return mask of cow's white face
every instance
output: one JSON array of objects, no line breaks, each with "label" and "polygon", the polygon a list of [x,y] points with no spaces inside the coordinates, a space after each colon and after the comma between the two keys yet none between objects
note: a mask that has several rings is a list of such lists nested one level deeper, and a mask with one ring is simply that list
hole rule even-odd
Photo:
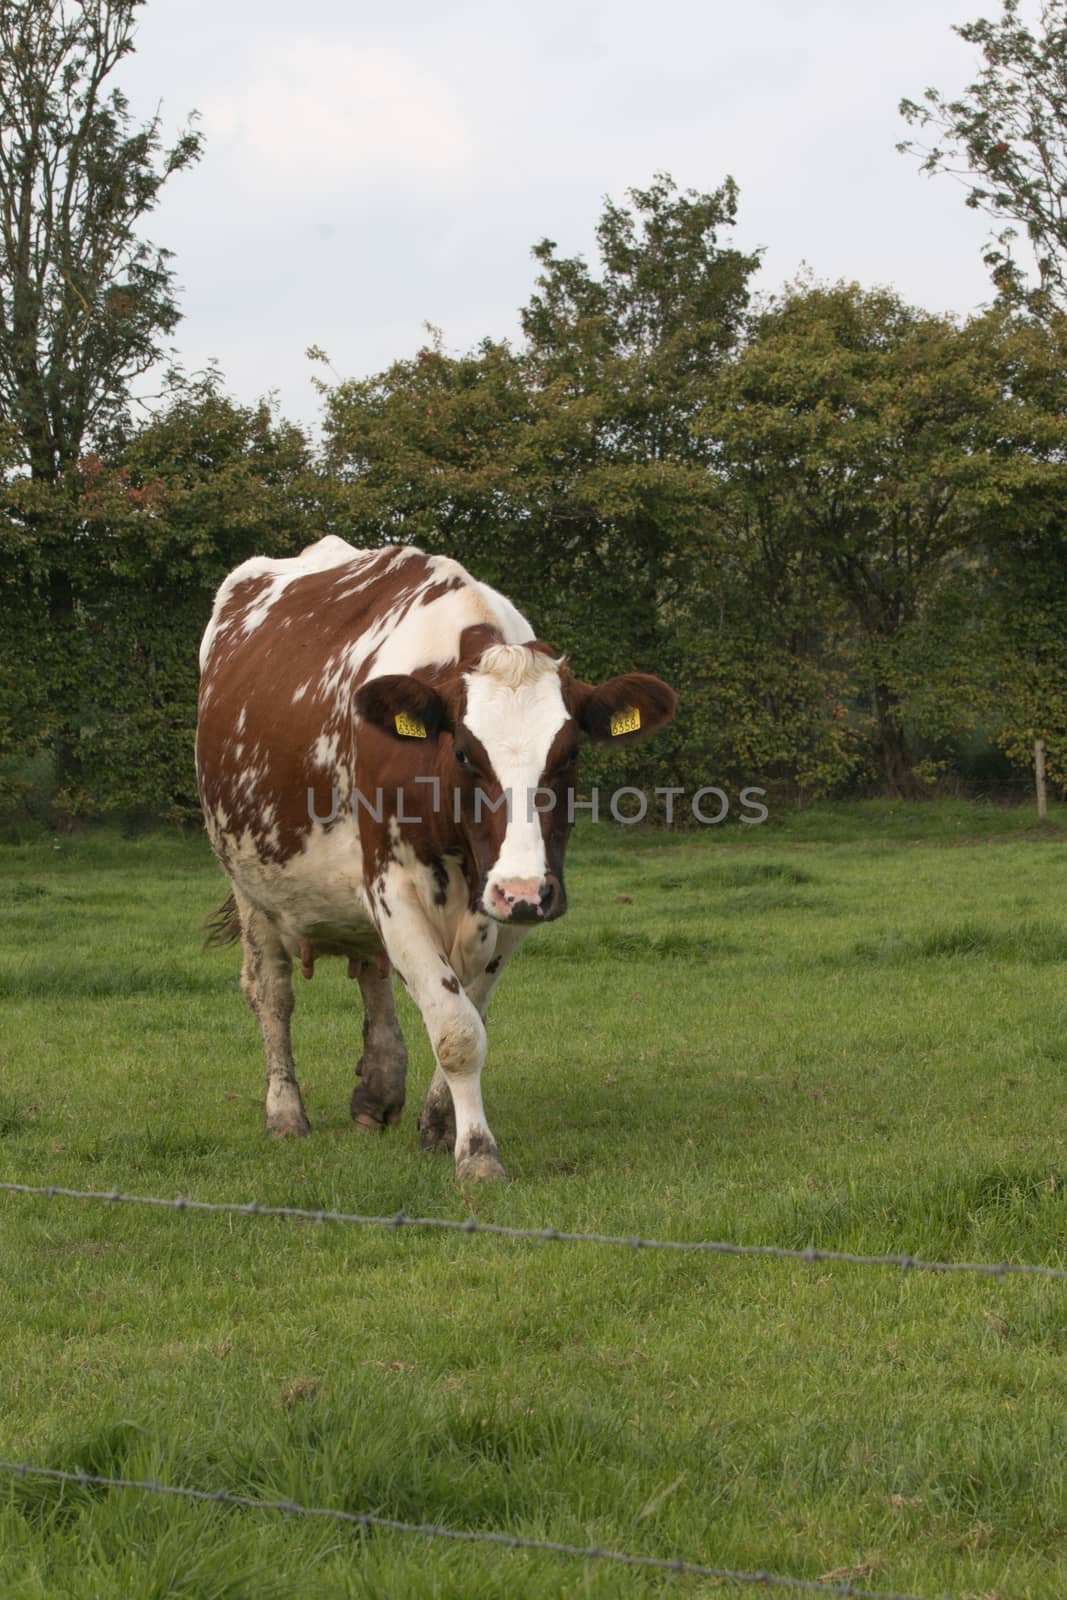
[{"label": "cow's white face", "polygon": [[[548,920],[562,911],[562,861],[551,861],[541,812],[567,803],[567,795],[558,791],[559,775],[573,765],[578,730],[564,700],[559,661],[521,646],[501,646],[485,651],[477,670],[465,675],[466,702],[461,723],[455,731],[456,760],[462,770],[468,758],[466,747],[471,736],[479,745],[477,765],[487,765],[507,804],[507,821],[499,851],[488,870],[481,898],[484,911],[500,921]],[[566,832],[564,817],[554,817],[553,839]],[[571,723],[573,739],[558,737]]]},{"label": "cow's white face", "polygon": [[[440,781],[443,828],[429,830],[421,848],[441,854],[459,845],[469,864],[472,901],[499,923],[550,921],[564,912],[563,860],[570,828],[579,739],[632,741],[654,733],[674,716],[674,691],[654,677],[632,672],[595,687],[578,679],[541,643],[489,645],[473,664],[433,683],[416,675],[385,675],[362,684],[355,697],[357,714],[408,747],[389,781]],[[445,819],[455,819],[456,843],[448,840]]]}]

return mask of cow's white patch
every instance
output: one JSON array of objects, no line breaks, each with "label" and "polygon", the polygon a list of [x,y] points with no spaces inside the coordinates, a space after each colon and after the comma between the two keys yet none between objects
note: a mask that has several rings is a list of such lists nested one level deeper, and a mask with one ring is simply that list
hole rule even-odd
[{"label": "cow's white patch", "polygon": [[500,785],[510,796],[510,817],[499,856],[488,876],[486,895],[494,885],[513,879],[545,880],[546,860],[540,817],[530,810],[553,740],[568,718],[559,676],[559,662],[542,653],[507,645],[486,650],[476,671],[465,675],[467,702],[464,721],[485,749]]},{"label": "cow's white patch", "polygon": [[378,945],[364,882],[362,851],[357,827],[345,818],[329,829],[314,824],[304,839],[303,850],[282,862],[264,858],[262,846],[276,846],[278,835],[272,807],[266,807],[260,818],[267,832],[246,833],[231,846],[229,870],[246,894],[267,910],[292,953],[305,938],[348,948],[355,954]]},{"label": "cow's white patch", "polygon": [[250,760],[250,764],[242,770],[237,780],[238,786],[246,794],[259,785],[266,775],[266,766]]},{"label": "cow's white patch", "polygon": [[489,963],[494,959],[500,934],[505,931],[500,924],[480,913],[467,910],[460,920],[451,944],[449,956],[450,963],[465,988],[482,978]]},{"label": "cow's white patch", "polygon": [[316,740],[311,753],[312,760],[317,766],[329,769],[336,765],[339,746],[339,737],[335,732],[329,736],[323,733]]},{"label": "cow's white patch", "polygon": [[511,601],[484,583],[476,582],[473,586],[479,593],[486,608],[487,619],[498,627],[505,642],[509,644],[527,643],[537,637],[529,622],[517,609]]},{"label": "cow's white patch", "polygon": [[241,620],[241,631],[246,636],[255,631],[266,618],[276,601],[285,591],[292,579],[290,575],[277,575],[269,580],[260,592],[255,601],[245,612]]}]

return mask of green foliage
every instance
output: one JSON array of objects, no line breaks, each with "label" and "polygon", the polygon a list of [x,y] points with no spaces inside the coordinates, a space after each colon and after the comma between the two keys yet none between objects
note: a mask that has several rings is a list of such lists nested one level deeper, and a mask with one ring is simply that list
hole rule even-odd
[{"label": "green foliage", "polygon": [[763,311],[743,352],[724,369],[702,426],[719,446],[734,540],[747,557],[781,637],[803,619],[817,653],[833,643],[826,621],[836,615],[844,627],[848,697],[872,723],[879,770],[892,792],[922,789],[922,747],[950,745],[995,702],[1010,664],[992,647],[989,549],[1009,539],[1027,501],[1038,495],[1046,507],[1062,472],[1055,454],[1062,429],[1059,413],[1024,378],[1037,330],[1018,330],[1004,317],[977,318],[964,325],[907,307],[891,291],[797,285]]},{"label": "green foliage", "polygon": [[464,354],[449,353],[440,337],[370,379],[320,384],[325,413],[322,451],[264,406],[242,407],[223,396],[216,377],[172,385],[164,409],[139,428],[117,425],[52,475],[35,469],[17,416],[0,432],[0,596],[12,621],[0,639],[0,802],[18,798],[52,755],[61,810],[191,813],[197,643],[221,577],[250,554],[287,555],[329,530],[364,548],[399,540],[452,556],[513,600],[589,681],[634,668],[663,675],[681,694],[680,717],[651,747],[590,750],[582,777],[598,785],[759,787],[800,798],[875,787],[919,795],[951,778],[958,748],[980,727],[1022,768],[1043,736],[1052,784],[1067,784],[1067,695],[1060,666],[1067,636],[1064,464],[1067,458],[1067,319],[998,312],[961,323],[907,306],[891,290],[799,283],[750,314],[746,292],[758,259],[729,243],[738,204],[733,182],[699,195],[662,176],[602,211],[595,266],[542,240],[520,346],[487,340]]},{"label": "green foliage", "polygon": [[714,447],[692,424],[712,398],[742,330],[748,280],[758,261],[718,240],[735,221],[736,191],[731,181],[712,194],[680,193],[662,176],[647,190],[631,190],[629,209],[607,202],[598,230],[599,276],[581,258],[559,258],[550,240],[534,249],[541,268],[537,291],[523,313],[524,348],[486,342],[465,356],[448,355],[439,340],[374,379],[326,389],[326,464],[349,494],[336,519],[359,545],[399,536],[451,554],[512,597],[585,677],[595,680],[632,667],[659,672],[682,691],[684,716],[650,751],[595,754],[586,769],[591,780],[700,783],[756,773],[819,793],[848,775],[852,762],[836,680],[821,679],[803,651],[773,635],[744,563],[723,537],[723,483],[714,470]]},{"label": "green foliage", "polygon": [[[1034,32],[1021,21],[1019,0],[1002,0],[1001,16],[993,22],[984,18],[952,30],[980,49],[984,62],[978,77],[957,98],[947,99],[935,88],[927,88],[921,104],[905,98],[899,109],[909,123],[932,131],[936,142],[930,147],[907,140],[898,149],[921,156],[924,173],[947,172],[963,180],[968,190],[965,204],[1006,224],[986,249],[983,258],[1004,301],[1025,305],[1040,316],[1067,309],[1067,215],[1063,209],[1067,186],[1067,99],[1064,92],[1064,61],[1067,56],[1067,0],[1043,0],[1039,30]],[[1012,254],[1019,225],[1030,251],[1037,284],[1028,281],[1028,268]]]},{"label": "green foliage", "polygon": [[981,547],[989,593],[983,621],[988,633],[987,645],[998,664],[996,715],[991,719],[998,745],[1023,766],[1032,764],[1034,739],[1041,737],[1047,744],[1049,781],[1061,787],[1067,785],[1067,688],[1063,668],[1067,647],[1067,520],[1064,510],[1067,487],[1067,317],[1056,313],[1044,319],[1016,321],[1006,326],[1002,349],[1003,403],[996,408],[985,444],[995,462],[982,527]]},{"label": "green foliage", "polygon": [[[597,232],[600,272],[544,241],[534,249],[541,276],[523,316],[524,346],[487,342],[463,356],[432,344],[371,380],[326,387],[326,469],[343,489],[334,515],[358,545],[401,536],[454,555],[513,598],[590,679],[632,666],[660,672],[681,691],[681,718],[649,751],[594,754],[590,779],[647,784],[747,779],[810,796],[871,782],[901,793],[923,793],[948,769],[954,744],[984,718],[1017,761],[1025,756],[1023,735],[1052,681],[1022,645],[1012,613],[1025,563],[993,553],[1032,539],[1039,519],[1058,540],[1063,409],[1050,330],[995,315],[961,324],[908,307],[889,291],[799,284],[746,320],[746,284],[758,260],[719,241],[736,219],[736,191],[729,180],[712,195],[682,194],[663,176],[619,206],[607,201]],[[1041,719],[1061,749],[1057,709]],[[1045,655],[1062,642],[1045,627]]]},{"label": "green foliage", "polygon": [[522,316],[528,341],[522,351],[488,341],[467,356],[449,357],[438,341],[375,379],[326,391],[326,464],[352,487],[347,521],[363,542],[404,534],[455,555],[536,614],[539,627],[563,649],[581,648],[580,667],[591,675],[616,670],[620,648],[633,666],[652,666],[661,653],[664,611],[685,599],[716,495],[703,448],[688,426],[737,334],[755,258],[718,245],[717,238],[734,221],[735,191],[729,183],[713,195],[680,194],[662,177],[649,190],[631,190],[632,212],[608,203],[598,233],[603,273],[596,279],[581,259],[559,260],[548,240],[533,252],[542,265],[539,290]]},{"label": "green foliage", "polygon": [[124,417],[132,379],[156,363],[179,316],[168,253],[145,242],[135,230],[154,207],[169,176],[199,160],[201,135],[188,129],[169,150],[162,147],[159,116],[136,127],[122,92],[106,85],[115,68],[132,51],[135,14],[144,0],[91,0],[69,7],[52,0],[6,0],[0,11],[0,409],[11,421],[33,475],[53,482],[80,454],[86,441]]},{"label": "green foliage", "polygon": [[[23,478],[9,481],[4,569],[11,595],[23,605],[0,643],[5,690],[0,702],[0,732],[9,767],[54,736],[59,707],[73,729],[73,773],[56,797],[60,808],[76,816],[119,809],[182,817],[196,812],[192,749],[197,689],[197,647],[218,583],[235,564],[253,554],[290,555],[314,537],[315,482],[307,442],[297,428],[275,419],[266,406],[238,407],[208,383],[186,390],[112,457],[85,456],[54,486]],[[72,616],[60,635],[50,624],[47,575],[59,567],[70,585]]]}]

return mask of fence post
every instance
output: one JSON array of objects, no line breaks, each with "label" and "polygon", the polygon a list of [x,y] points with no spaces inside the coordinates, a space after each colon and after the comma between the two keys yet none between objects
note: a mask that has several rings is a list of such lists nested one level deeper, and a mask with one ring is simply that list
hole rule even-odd
[{"label": "fence post", "polygon": [[1045,741],[1038,737],[1035,741],[1035,771],[1038,817],[1040,821],[1047,818],[1047,803],[1045,758],[1046,752]]}]

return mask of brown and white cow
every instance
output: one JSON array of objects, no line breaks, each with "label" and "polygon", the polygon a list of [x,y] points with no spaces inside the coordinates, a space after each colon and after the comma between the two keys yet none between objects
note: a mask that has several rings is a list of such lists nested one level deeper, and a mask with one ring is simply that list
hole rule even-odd
[{"label": "brown and white cow", "polygon": [[357,1127],[375,1130],[397,1122],[404,1104],[406,1053],[394,1006],[390,965],[405,983],[425,1022],[438,1064],[418,1121],[424,1148],[453,1150],[459,1180],[504,1176],[483,1108],[480,1081],[486,1046],[484,1018],[494,984],[533,925],[558,918],[566,908],[563,867],[581,739],[633,740],[654,733],[674,716],[675,693],[655,677],[631,673],[594,687],[575,678],[508,600],[475,580],[456,562],[398,545],[363,552],[330,535],[289,560],[247,560],[223,581],[202,644],[196,767],[208,833],[234,891],[218,926],[243,942],[242,990],[261,1024],[267,1059],[266,1127],[278,1137],[309,1132],[290,1046],[293,959],[309,978],[318,956],[341,955],[360,983],[364,1005],[364,1047],[351,1109]]}]

